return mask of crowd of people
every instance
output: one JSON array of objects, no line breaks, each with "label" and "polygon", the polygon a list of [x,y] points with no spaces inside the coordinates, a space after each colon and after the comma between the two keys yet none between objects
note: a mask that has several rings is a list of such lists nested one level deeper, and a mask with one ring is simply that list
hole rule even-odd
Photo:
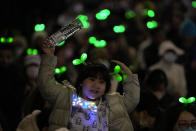
[{"label": "crowd of people", "polygon": [[[75,0],[71,1],[67,0],[54,5],[53,12],[37,7],[33,12],[40,12],[24,18],[25,25],[21,28],[10,26],[1,26],[0,31],[0,123],[0,131],[12,131],[16,130],[21,131],[44,131],[57,129],[56,125],[67,126],[68,121],[61,117],[58,110],[62,107],[67,109],[67,105],[60,100],[63,98],[68,101],[70,99],[57,91],[63,93],[64,89],[58,90],[63,84],[69,87],[72,85],[79,91],[75,93],[81,95],[81,83],[90,76],[101,79],[105,81],[110,91],[119,93],[127,99],[124,87],[130,86],[132,99],[125,100],[125,107],[130,109],[123,115],[118,117],[128,120],[126,114],[128,114],[132,126],[135,131],[167,131],[196,130],[196,108],[195,101],[187,103],[178,100],[183,97],[186,99],[196,96],[196,23],[196,1],[192,0],[122,0],[118,1],[108,0]],[[43,44],[49,36],[64,26],[72,22],[79,15],[88,16],[89,28],[84,28],[77,32],[66,40],[59,46],[48,50]],[[118,64],[124,69],[130,69],[120,73],[120,75],[128,74],[127,79],[123,77],[122,81],[115,81],[115,73],[112,73],[116,64]],[[104,9],[108,9],[110,12],[106,19],[99,20],[95,15]],[[80,58],[82,53],[88,54],[86,61],[78,65],[72,63],[74,59]],[[93,71],[90,66],[90,63],[100,63],[108,69],[103,68]],[[105,41],[106,46],[96,47],[89,39],[95,37],[98,43]],[[114,26],[123,25],[125,30],[120,32],[114,32]],[[35,24],[44,24],[43,30],[34,30]],[[80,73],[82,66],[87,66],[86,76]],[[46,89],[49,85],[54,76],[54,86],[48,90]],[[95,99],[103,98],[103,106],[105,95],[109,92],[105,92]],[[107,79],[105,73],[108,71],[108,75],[113,74],[113,79]],[[126,82],[131,78],[140,84]],[[106,118],[107,114],[101,119],[110,121],[113,117]],[[80,126],[76,126],[72,120],[73,128],[83,128]],[[106,99],[110,107],[114,109],[113,114],[116,107],[110,106],[110,101]],[[124,123],[124,131],[130,125]],[[138,79],[129,74],[138,74]],[[115,101],[119,95],[112,99]],[[121,102],[115,104],[122,106]],[[114,125],[113,130],[119,126]],[[104,109],[107,111],[107,103]],[[75,115],[81,115],[77,111]],[[102,130],[108,130],[108,128],[102,128]],[[62,7],[60,11],[57,6]],[[82,79],[80,84],[78,79]],[[27,124],[31,121],[31,126]],[[73,119],[77,116],[72,115]],[[63,120],[65,125],[61,123]],[[83,129],[88,131],[88,128]],[[56,61],[54,56],[57,57]],[[56,115],[58,114],[59,120]]]}]

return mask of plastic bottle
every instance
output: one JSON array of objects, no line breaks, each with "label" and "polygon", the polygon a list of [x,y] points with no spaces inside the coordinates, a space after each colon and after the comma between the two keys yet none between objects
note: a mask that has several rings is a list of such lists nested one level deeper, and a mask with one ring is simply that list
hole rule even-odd
[{"label": "plastic bottle", "polygon": [[63,41],[67,39],[67,38],[71,36],[76,32],[80,30],[83,26],[81,22],[77,17],[72,23],[64,26],[56,32],[51,35],[50,35],[48,39],[50,40],[50,42],[56,46]]}]

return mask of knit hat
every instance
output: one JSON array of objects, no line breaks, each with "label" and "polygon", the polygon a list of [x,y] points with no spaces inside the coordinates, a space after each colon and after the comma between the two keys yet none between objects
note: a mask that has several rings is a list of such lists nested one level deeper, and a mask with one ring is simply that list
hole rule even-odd
[{"label": "knit hat", "polygon": [[177,55],[181,55],[184,54],[184,51],[176,46],[175,45],[172,41],[168,40],[164,41],[163,41],[160,46],[159,49],[159,55],[161,56],[168,50],[173,50]]},{"label": "knit hat", "polygon": [[26,57],[25,55],[24,61],[24,65],[27,66],[33,64],[40,65],[41,59],[40,55],[27,55]]}]

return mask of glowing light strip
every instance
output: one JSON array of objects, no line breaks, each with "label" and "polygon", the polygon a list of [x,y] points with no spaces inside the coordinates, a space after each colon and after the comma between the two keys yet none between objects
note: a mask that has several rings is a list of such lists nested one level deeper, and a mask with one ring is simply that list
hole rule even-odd
[{"label": "glowing light strip", "polygon": [[72,106],[78,107],[82,107],[84,109],[88,109],[94,112],[97,112],[97,107],[95,103],[96,102],[88,101],[80,97],[76,97],[78,96],[75,94],[73,94],[72,99]]}]

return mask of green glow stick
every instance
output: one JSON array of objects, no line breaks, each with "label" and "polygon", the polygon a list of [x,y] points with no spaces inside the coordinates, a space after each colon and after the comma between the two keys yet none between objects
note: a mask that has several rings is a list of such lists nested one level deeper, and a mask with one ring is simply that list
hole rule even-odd
[{"label": "green glow stick", "polygon": [[155,12],[152,10],[148,10],[147,12],[148,16],[152,18],[153,17],[155,16]]},{"label": "green glow stick", "polygon": [[1,37],[0,40],[1,43],[5,43],[6,42],[6,38],[5,37]]},{"label": "green glow stick", "polygon": [[81,57],[79,58],[81,59],[75,59],[72,61],[73,65],[78,65],[82,63],[85,65],[86,65],[85,61],[87,58],[87,54],[86,53],[82,53]]},{"label": "green glow stick", "polygon": [[36,24],[34,28],[35,31],[43,31],[45,29],[45,25],[43,24]]},{"label": "green glow stick", "polygon": [[126,19],[130,19],[135,17],[135,12],[133,11],[129,11],[125,12],[125,17]]},{"label": "green glow stick", "polygon": [[5,37],[1,37],[0,40],[1,43],[12,43],[13,41],[13,37],[9,37],[6,39]]},{"label": "green glow stick", "polygon": [[192,1],[192,7],[195,8],[196,8],[196,1]]},{"label": "green glow stick", "polygon": [[8,39],[7,37],[7,43],[12,43],[13,41],[13,37],[9,37]]},{"label": "green glow stick", "polygon": [[96,37],[92,36],[91,37],[90,36],[88,40],[89,42],[89,43],[94,45],[96,47],[105,47],[107,44],[108,43],[104,40],[96,40]]},{"label": "green glow stick", "polygon": [[62,68],[55,68],[55,74],[61,74],[63,73],[68,69],[64,66],[60,67]]},{"label": "green glow stick", "polygon": [[61,43],[57,45],[59,47],[65,44],[65,41],[62,41]]},{"label": "green glow stick", "polygon": [[123,33],[125,30],[125,26],[123,25],[117,25],[119,26],[115,26],[113,27],[113,31],[116,33]]},{"label": "green glow stick", "polygon": [[89,28],[90,24],[87,20],[88,20],[88,17],[85,15],[80,14],[80,15],[77,16],[77,19],[78,17],[83,25],[83,28]]},{"label": "green glow stick", "polygon": [[90,36],[88,40],[90,44],[94,44],[96,42],[96,38],[93,36],[91,36],[91,38]]},{"label": "green glow stick", "polygon": [[179,100],[180,103],[186,104],[193,103],[195,101],[195,97],[190,97],[187,99],[183,97],[180,97]]},{"label": "green glow stick", "polygon": [[147,28],[152,29],[157,28],[158,24],[156,21],[152,20],[153,21],[148,21],[146,24]]},{"label": "green glow stick", "polygon": [[99,41],[97,40],[94,44],[95,47],[105,47],[107,44],[105,40],[101,40]]},{"label": "green glow stick", "polygon": [[102,10],[97,13],[96,14],[96,19],[100,20],[104,20],[107,19],[110,14],[110,10],[106,9],[105,9],[103,10]]},{"label": "green glow stick", "polygon": [[26,52],[27,52],[28,55],[37,55],[38,54],[38,50],[36,49],[34,49],[28,48]]}]

